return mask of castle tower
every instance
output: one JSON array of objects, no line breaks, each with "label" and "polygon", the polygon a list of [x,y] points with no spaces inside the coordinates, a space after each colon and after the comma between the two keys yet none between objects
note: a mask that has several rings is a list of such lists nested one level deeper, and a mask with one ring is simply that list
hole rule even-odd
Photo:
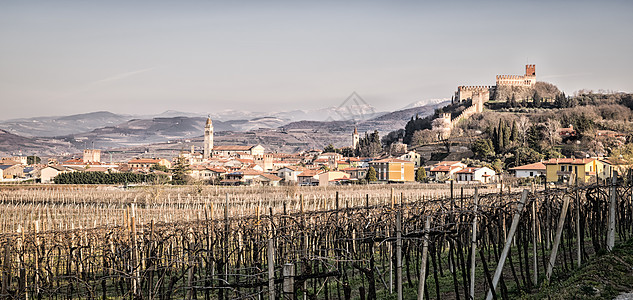
[{"label": "castle tower", "polygon": [[533,64],[531,65],[526,65],[526,71],[525,76],[535,76],[535,65]]},{"label": "castle tower", "polygon": [[204,134],[204,148],[203,159],[209,159],[211,156],[211,152],[213,149],[213,127],[211,119],[208,117],[206,122]]},{"label": "castle tower", "polygon": [[101,156],[101,150],[95,149],[85,149],[83,153],[83,163],[98,163],[102,160],[100,160]]},{"label": "castle tower", "polygon": [[358,146],[360,138],[356,127],[355,126],[352,136],[352,149],[356,149]]}]

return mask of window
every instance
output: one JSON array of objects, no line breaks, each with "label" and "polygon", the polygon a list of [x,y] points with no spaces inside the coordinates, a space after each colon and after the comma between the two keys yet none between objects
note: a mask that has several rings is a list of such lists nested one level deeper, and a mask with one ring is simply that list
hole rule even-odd
[{"label": "window", "polygon": [[561,166],[561,171],[564,172],[565,170],[565,166]]},{"label": "window", "polygon": [[534,175],[532,171],[530,172],[529,173],[530,178],[531,177],[535,176]]}]

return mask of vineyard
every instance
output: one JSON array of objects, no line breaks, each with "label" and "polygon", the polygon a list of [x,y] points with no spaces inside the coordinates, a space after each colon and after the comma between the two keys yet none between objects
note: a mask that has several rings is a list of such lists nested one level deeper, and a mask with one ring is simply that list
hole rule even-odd
[{"label": "vineyard", "polygon": [[11,189],[0,192],[1,209],[0,264],[2,269],[0,298],[13,299],[392,299],[505,299],[534,290],[556,276],[573,270],[594,254],[612,249],[616,242],[633,238],[633,217],[631,180],[614,179],[587,186],[513,192],[484,186],[442,189],[410,185],[325,188],[246,188],[242,189],[197,187],[174,189],[149,188],[130,190],[102,190],[90,187]]}]

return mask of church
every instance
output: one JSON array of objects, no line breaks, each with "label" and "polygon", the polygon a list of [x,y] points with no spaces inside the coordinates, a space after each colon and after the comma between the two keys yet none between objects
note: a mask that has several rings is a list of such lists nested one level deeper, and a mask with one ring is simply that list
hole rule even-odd
[{"label": "church", "polygon": [[207,118],[205,126],[204,133],[203,159],[208,160],[212,157],[229,157],[236,156],[241,154],[245,154],[250,155],[254,157],[259,156],[264,156],[265,151],[264,147],[258,144],[253,146],[243,145],[232,145],[214,146],[214,130],[211,118]]}]

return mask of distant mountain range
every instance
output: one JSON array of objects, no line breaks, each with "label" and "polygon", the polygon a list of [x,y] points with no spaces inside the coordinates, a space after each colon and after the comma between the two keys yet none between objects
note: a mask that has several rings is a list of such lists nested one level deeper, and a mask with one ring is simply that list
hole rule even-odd
[{"label": "distant mountain range", "polygon": [[[142,116],[122,115],[104,111],[66,116],[26,118],[0,121],[0,154],[7,155],[21,151],[26,154],[34,154],[47,155],[80,152],[80,149],[93,147],[101,149],[123,148],[176,141],[185,141],[198,140],[202,135],[206,117],[202,114],[173,111],[167,111],[158,115]],[[442,102],[433,101],[428,105],[419,105],[411,104],[412,108],[391,112],[377,112],[370,106],[356,106],[337,107],[308,111],[299,110],[283,112],[264,113],[231,111],[223,111],[211,115],[218,143],[255,144],[260,143],[273,151],[297,151],[307,148],[322,147],[330,143],[340,146],[345,146],[349,135],[355,125],[360,132],[378,130],[384,134],[390,131],[403,128],[409,118],[417,114],[426,115],[433,113],[435,108],[446,105]],[[299,133],[306,130],[314,130],[319,135]]]}]

